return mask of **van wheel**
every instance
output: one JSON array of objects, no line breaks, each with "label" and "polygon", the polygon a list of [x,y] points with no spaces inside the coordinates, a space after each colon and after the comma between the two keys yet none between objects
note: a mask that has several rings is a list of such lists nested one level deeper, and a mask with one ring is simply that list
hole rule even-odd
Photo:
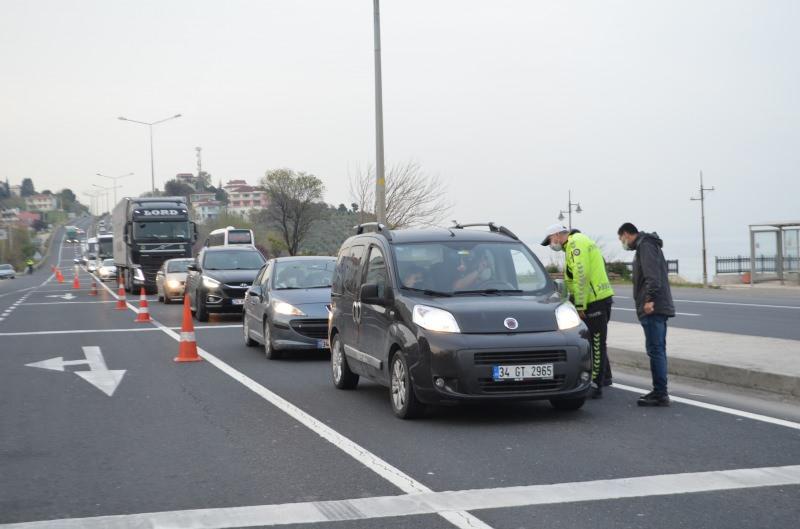
[{"label": "van wheel", "polygon": [[268,320],[265,320],[263,332],[264,348],[265,355],[267,359],[272,360],[278,359],[281,357],[281,353],[274,348],[271,339],[271,326]]},{"label": "van wheel", "polygon": [[348,365],[341,341],[338,336],[335,336],[331,345],[331,365],[333,382],[335,387],[339,389],[355,389],[359,380],[359,376],[351,371]]},{"label": "van wheel", "polygon": [[551,399],[550,402],[553,408],[558,409],[556,410],[572,411],[580,409],[584,405],[586,398],[574,398],[572,399]]},{"label": "van wheel", "polygon": [[401,419],[412,419],[419,416],[423,413],[425,407],[422,403],[418,401],[413,389],[407,364],[404,354],[399,350],[392,359],[390,375],[390,400],[394,414]]}]

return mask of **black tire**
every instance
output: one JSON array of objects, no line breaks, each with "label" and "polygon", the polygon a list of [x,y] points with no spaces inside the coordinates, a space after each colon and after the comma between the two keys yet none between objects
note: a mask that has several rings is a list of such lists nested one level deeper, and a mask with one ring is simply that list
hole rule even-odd
[{"label": "black tire", "polygon": [[201,296],[198,296],[196,300],[196,315],[195,313],[196,319],[200,322],[207,322],[209,319],[209,314],[204,302]]},{"label": "black tire", "polygon": [[172,303],[171,299],[170,298],[166,296],[166,293],[162,298],[164,304],[167,305]]},{"label": "black tire", "polygon": [[249,333],[249,328],[247,316],[246,311],[243,314],[243,332],[244,342],[246,346],[251,347],[258,345],[256,341],[252,339]]},{"label": "black tire", "polygon": [[398,351],[392,358],[390,368],[390,404],[395,415],[400,418],[406,420],[418,417],[425,411],[425,405],[418,400],[415,394],[411,380],[407,362],[402,351]]},{"label": "black tire", "polygon": [[281,352],[275,349],[272,343],[271,336],[271,325],[268,320],[265,319],[263,327],[263,342],[265,357],[269,360],[281,359]]},{"label": "black tire", "polygon": [[564,411],[574,411],[580,409],[584,404],[586,399],[583,396],[582,398],[562,399],[551,399],[550,402],[553,408]]},{"label": "black tire", "polygon": [[336,334],[331,344],[331,368],[332,378],[334,385],[337,389],[351,390],[356,388],[359,380],[359,376],[351,371],[348,364],[340,338]]}]

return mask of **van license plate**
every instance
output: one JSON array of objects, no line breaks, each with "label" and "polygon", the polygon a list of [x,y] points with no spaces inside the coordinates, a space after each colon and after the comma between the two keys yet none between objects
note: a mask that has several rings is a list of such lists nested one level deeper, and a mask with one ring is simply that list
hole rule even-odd
[{"label": "van license plate", "polygon": [[533,365],[509,365],[493,366],[492,376],[494,380],[514,380],[537,379],[554,379],[554,373],[553,364],[537,364]]},{"label": "van license plate", "polygon": [[243,305],[244,303],[244,299],[242,298],[235,298],[233,299],[232,300],[232,305]]}]

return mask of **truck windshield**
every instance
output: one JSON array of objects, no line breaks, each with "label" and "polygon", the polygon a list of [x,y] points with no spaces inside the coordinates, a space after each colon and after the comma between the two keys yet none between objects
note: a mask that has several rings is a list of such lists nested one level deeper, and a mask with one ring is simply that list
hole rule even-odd
[{"label": "truck windshield", "polygon": [[107,239],[106,240],[102,240],[98,242],[99,251],[98,253],[100,258],[108,257],[108,256],[112,255],[113,251],[113,239]]},{"label": "truck windshield", "polygon": [[145,222],[139,221],[133,222],[134,230],[134,238],[139,240],[144,239],[173,240],[189,240],[189,224],[185,221],[149,221]]}]

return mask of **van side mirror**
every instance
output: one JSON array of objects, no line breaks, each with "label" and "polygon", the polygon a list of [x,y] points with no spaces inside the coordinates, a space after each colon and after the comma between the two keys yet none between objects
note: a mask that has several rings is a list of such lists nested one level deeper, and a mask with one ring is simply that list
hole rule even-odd
[{"label": "van side mirror", "polygon": [[369,283],[362,285],[360,292],[360,301],[365,304],[384,306],[387,305],[387,298],[379,295],[379,285]]}]

